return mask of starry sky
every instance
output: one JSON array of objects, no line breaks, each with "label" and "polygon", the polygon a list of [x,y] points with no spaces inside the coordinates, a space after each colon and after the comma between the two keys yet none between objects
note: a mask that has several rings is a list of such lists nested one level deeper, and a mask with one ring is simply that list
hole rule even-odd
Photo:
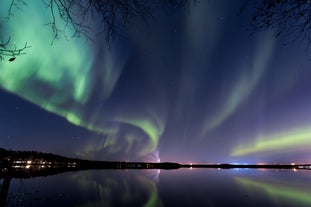
[{"label": "starry sky", "polygon": [[[92,42],[81,38],[60,38],[53,41],[51,29],[47,24],[51,17],[42,1],[28,1],[24,9],[14,11],[14,17],[1,25],[1,37],[10,37],[17,46],[27,43],[31,46],[25,55],[19,56],[12,63],[6,59],[0,62],[0,147],[17,150],[35,150],[55,153],[67,156],[91,159],[134,161],[135,160],[191,162],[309,162],[311,157],[309,150],[311,146],[311,86],[310,53],[304,41],[291,42],[291,36],[281,36],[277,39],[273,30],[260,31],[253,33],[249,28],[251,17],[251,10],[240,14],[241,1],[202,1],[187,8],[170,8],[169,12],[157,11],[147,26],[139,23],[132,27],[127,28],[127,38],[117,37],[108,43],[102,34],[94,34]],[[0,7],[2,19],[6,15],[9,4]],[[101,26],[94,23],[89,26],[96,28]]]}]

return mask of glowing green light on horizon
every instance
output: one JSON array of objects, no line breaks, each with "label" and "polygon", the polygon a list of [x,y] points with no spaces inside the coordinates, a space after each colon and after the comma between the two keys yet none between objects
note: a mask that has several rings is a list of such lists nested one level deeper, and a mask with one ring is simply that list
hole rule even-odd
[{"label": "glowing green light on horizon", "polygon": [[[102,150],[105,150],[111,153],[120,153],[120,149],[123,153],[128,154],[133,147],[138,151],[134,152],[139,156],[144,156],[156,150],[159,140],[164,130],[164,124],[159,117],[153,116],[147,116],[148,118],[129,117],[131,115],[124,115],[124,117],[112,118],[113,122],[121,126],[124,124],[130,126],[123,126],[128,129],[126,132],[122,132],[121,143],[120,142],[120,138],[118,134],[118,129],[111,129],[109,130],[103,126],[102,130],[105,129],[105,133],[109,134],[102,142],[98,143],[90,142],[88,146],[85,146],[82,152],[77,152],[77,156],[78,155],[84,158],[91,158],[93,154]],[[139,145],[140,148],[135,147],[134,143],[138,141],[139,143],[143,143],[143,145]],[[140,129],[144,134],[143,136],[134,129],[136,128]]]},{"label": "glowing green light on horizon", "polygon": [[120,122],[122,122],[130,124],[139,128],[144,132],[147,134],[150,139],[150,143],[145,148],[141,150],[140,154],[142,155],[146,155],[146,154],[151,152],[155,150],[157,146],[159,139],[162,134],[164,130],[164,126],[162,126],[162,123],[158,122],[157,125],[150,120],[148,119],[144,119],[132,118],[130,119],[120,118],[115,119]]},{"label": "glowing green light on horizon", "polygon": [[309,148],[311,144],[311,131],[308,129],[301,129],[299,130],[294,130],[292,131],[274,135],[260,137],[256,139],[257,141],[252,145],[242,145],[238,147],[232,151],[231,156],[239,156],[256,153],[263,152],[273,152],[277,150],[279,154],[281,150],[289,150],[305,148]]},{"label": "glowing green light on horizon", "polygon": [[287,199],[293,201],[298,206],[303,203],[306,204],[311,205],[311,199],[310,194],[311,192],[306,189],[297,189],[292,187],[288,187],[288,185],[279,185],[268,183],[259,182],[244,178],[235,178],[235,179],[238,183],[250,188],[256,188],[264,190],[267,193],[274,198]]}]

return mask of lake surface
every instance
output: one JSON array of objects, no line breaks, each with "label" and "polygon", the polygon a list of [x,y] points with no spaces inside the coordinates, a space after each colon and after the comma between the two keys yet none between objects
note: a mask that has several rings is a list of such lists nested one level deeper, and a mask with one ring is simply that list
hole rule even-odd
[{"label": "lake surface", "polygon": [[[85,207],[104,206],[141,206],[150,207],[173,206],[269,206],[311,206],[311,171],[273,170],[227,169],[222,170],[212,169],[181,169],[178,170],[94,170],[63,173],[46,177],[40,177],[25,179],[12,179],[9,186],[7,198],[6,206],[67,206]],[[1,181],[3,187],[3,178]]]}]

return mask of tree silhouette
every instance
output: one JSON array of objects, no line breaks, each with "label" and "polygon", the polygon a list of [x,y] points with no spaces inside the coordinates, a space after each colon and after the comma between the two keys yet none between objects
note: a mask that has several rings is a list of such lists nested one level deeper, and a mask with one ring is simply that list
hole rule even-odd
[{"label": "tree silhouette", "polygon": [[[134,25],[136,21],[142,21],[148,24],[148,20],[153,17],[155,10],[159,9],[164,9],[170,7],[183,7],[187,6],[192,2],[196,2],[199,0],[86,0],[42,0],[50,11],[52,18],[48,25],[50,25],[53,32],[54,38],[58,38],[60,34],[66,34],[66,29],[69,25],[74,31],[73,36],[82,36],[89,38],[88,32],[91,32],[90,22],[98,21],[101,26],[102,30],[105,34],[106,39],[108,40],[117,34],[122,35],[126,27]],[[65,27],[60,28],[57,23],[56,16],[59,16],[65,24]]]},{"label": "tree silhouette", "polygon": [[275,29],[275,37],[284,36],[292,36],[294,41],[299,39],[307,41],[307,47],[309,47],[311,39],[311,0],[259,0],[255,1],[251,0],[246,0],[241,8],[242,12],[246,7],[251,6],[253,10],[252,21],[251,26],[254,31],[269,29]]},{"label": "tree silhouette", "polygon": [[[192,3],[196,4],[199,0],[40,0],[50,12],[51,20],[45,24],[51,27],[53,35],[53,41],[61,36],[67,37],[69,27],[73,32],[72,37],[78,37],[82,36],[90,40],[90,32],[94,32],[89,24],[95,24],[99,26],[104,34],[107,41],[109,41],[117,35],[123,36],[127,27],[135,25],[136,22],[143,22],[148,24],[149,20],[154,17],[154,13],[160,9],[165,10],[169,8],[173,9],[183,7],[187,7]],[[15,56],[22,55],[29,46],[26,44],[21,48],[16,48],[15,44],[12,48],[7,48],[11,39],[7,40],[0,43],[0,60],[2,60],[4,56],[11,56],[10,60],[14,60]],[[11,1],[5,21],[9,21],[14,16],[13,11],[15,9],[21,10],[28,3],[24,0],[11,0]]]},{"label": "tree silhouette", "polygon": [[13,44],[13,47],[10,43],[10,37],[6,40],[8,41],[1,41],[0,44],[0,61],[2,61],[6,56],[10,57],[9,60],[11,62],[15,60],[16,56],[22,55],[26,53],[25,51],[26,49],[32,47],[28,45],[26,41],[25,45],[23,47],[17,48],[15,44]]}]

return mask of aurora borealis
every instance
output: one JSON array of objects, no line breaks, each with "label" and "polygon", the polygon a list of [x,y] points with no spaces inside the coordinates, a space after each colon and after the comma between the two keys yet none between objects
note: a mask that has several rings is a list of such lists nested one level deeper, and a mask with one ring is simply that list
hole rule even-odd
[{"label": "aurora borealis", "polygon": [[[66,155],[94,159],[112,159],[133,160],[149,158],[156,154],[163,160],[187,162],[231,162],[235,161],[258,162],[262,161],[267,162],[309,161],[308,150],[311,146],[311,140],[309,126],[311,122],[311,86],[310,55],[303,41],[284,45],[290,37],[276,38],[271,30],[257,32],[252,35],[248,29],[250,13],[238,14],[241,1],[200,1],[198,5],[191,5],[189,10],[180,8],[168,15],[164,12],[158,11],[148,27],[144,24],[129,28],[127,38],[118,38],[107,44],[102,34],[94,33],[94,42],[70,36],[70,28],[66,28],[70,38],[61,37],[53,41],[51,29],[47,24],[51,17],[42,1],[31,0],[22,10],[14,10],[14,16],[7,22],[2,22],[0,39],[10,36],[16,45],[22,45],[26,42],[31,46],[25,55],[19,56],[12,63],[5,59],[0,62],[0,132],[4,138],[0,140],[0,146],[13,149],[32,149],[55,152]],[[1,3],[0,13],[2,18],[7,14],[9,3]],[[101,27],[95,23],[90,27]]]},{"label": "aurora borealis", "polygon": [[245,178],[236,177],[235,180],[240,184],[246,188],[250,190],[258,190],[262,191],[272,198],[271,200],[272,200],[277,203],[283,202],[287,203],[287,205],[292,202],[292,205],[309,205],[311,201],[309,197],[308,191],[308,187],[303,185],[302,184],[298,185],[293,182],[288,182],[290,181],[284,182],[276,181],[272,181],[272,183]]}]

